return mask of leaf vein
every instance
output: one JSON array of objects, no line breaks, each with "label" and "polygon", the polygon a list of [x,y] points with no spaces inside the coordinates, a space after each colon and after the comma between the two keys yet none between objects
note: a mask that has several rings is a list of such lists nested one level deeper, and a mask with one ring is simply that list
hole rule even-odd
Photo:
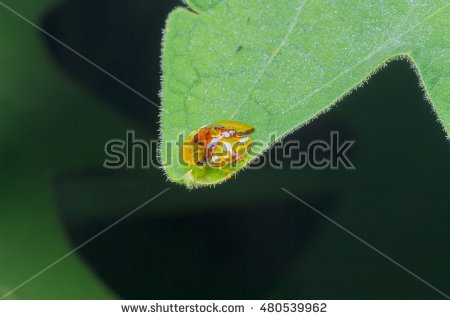
[{"label": "leaf vein", "polygon": [[279,46],[275,51],[259,73],[252,85],[246,96],[245,96],[243,100],[238,106],[235,112],[231,115],[230,120],[233,120],[234,118],[240,110],[243,105],[248,99],[265,72],[270,65],[281,50],[286,44],[289,38],[299,21],[300,15],[305,4],[307,0],[299,0],[299,3],[296,11],[298,11],[294,17],[293,21],[289,27],[287,31],[286,35],[282,40]]},{"label": "leaf vein", "polygon": [[315,90],[304,98],[298,103],[293,107],[285,111],[287,112],[291,111],[299,106],[303,104],[325,88],[327,87],[342,76],[351,71],[358,66],[364,62],[368,60],[381,50],[391,42],[397,40],[417,27],[422,23],[438,13],[447,7],[449,3],[438,9],[423,19],[423,21],[419,22],[412,26],[395,38],[390,38],[379,46],[379,47],[370,53],[364,58],[359,61],[355,64],[347,69],[343,71],[323,85]]}]

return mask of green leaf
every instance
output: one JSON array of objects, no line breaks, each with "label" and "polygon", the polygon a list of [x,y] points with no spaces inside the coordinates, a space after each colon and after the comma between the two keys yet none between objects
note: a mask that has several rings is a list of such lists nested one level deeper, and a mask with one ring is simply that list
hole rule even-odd
[{"label": "green leaf", "polygon": [[224,0],[188,0],[187,2],[190,8],[197,12],[204,12],[215,7],[218,3],[222,2]]},{"label": "green leaf", "polygon": [[[61,224],[54,190],[56,176],[69,170],[78,170],[87,166],[101,166],[104,159],[103,146],[111,137],[123,134],[126,123],[67,77],[54,62],[46,48],[44,34],[4,7],[0,6],[0,219],[0,298],[73,249],[67,238]],[[104,299],[114,297],[84,262],[74,253],[6,297],[18,299]],[[39,23],[45,14],[61,1],[51,0],[28,1],[24,0],[11,0],[2,2],[35,23]]]},{"label": "green leaf", "polygon": [[[206,9],[198,15],[185,9],[177,9],[171,13],[166,25],[163,55],[163,106],[161,126],[162,136],[161,154],[168,178],[191,187],[222,182],[226,179],[226,173],[210,168],[203,170],[182,165],[179,160],[180,152],[177,142],[180,134],[185,136],[204,125],[215,121],[232,120],[248,123],[256,128],[254,139],[264,145],[253,148],[260,155],[271,143],[272,134],[279,139],[322,113],[360,85],[391,59],[408,58],[414,65],[427,96],[448,136],[450,113],[450,78],[447,66],[449,53],[447,29],[449,18],[448,1],[375,1],[239,0],[217,1],[195,0],[190,2],[195,10]],[[234,173],[245,165],[241,165]]]}]

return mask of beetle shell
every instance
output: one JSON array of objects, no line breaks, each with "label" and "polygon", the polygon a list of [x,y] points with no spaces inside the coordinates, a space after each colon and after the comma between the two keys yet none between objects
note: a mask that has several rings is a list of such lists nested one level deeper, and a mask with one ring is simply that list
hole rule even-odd
[{"label": "beetle shell", "polygon": [[199,166],[209,165],[213,167],[221,167],[231,163],[238,163],[243,159],[245,154],[249,151],[253,140],[250,136],[255,130],[253,127],[247,124],[235,121],[219,121],[203,126],[189,135],[185,140],[182,147],[182,155],[183,159],[188,165]]}]

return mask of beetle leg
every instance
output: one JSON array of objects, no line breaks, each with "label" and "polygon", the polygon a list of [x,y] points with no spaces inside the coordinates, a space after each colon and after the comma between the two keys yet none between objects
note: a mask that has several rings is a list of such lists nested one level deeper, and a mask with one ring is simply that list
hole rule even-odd
[{"label": "beetle leg", "polygon": [[227,173],[227,179],[230,179],[231,178],[230,171],[222,168],[223,167],[219,167],[217,168],[221,171],[223,171]]}]

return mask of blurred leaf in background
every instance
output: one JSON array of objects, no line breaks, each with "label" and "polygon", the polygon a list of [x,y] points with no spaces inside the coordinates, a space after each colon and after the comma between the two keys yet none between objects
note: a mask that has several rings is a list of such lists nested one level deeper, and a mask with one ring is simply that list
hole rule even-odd
[{"label": "blurred leaf in background", "polygon": [[[72,247],[69,243],[60,220],[53,190],[53,181],[58,173],[94,165],[101,165],[103,161],[103,145],[111,136],[122,131],[127,122],[67,77],[52,60],[41,32],[2,6],[0,10],[0,162],[0,295],[5,294],[54,261],[70,251]],[[32,298],[36,299],[61,298],[67,299],[86,298],[110,298],[114,296],[78,257],[74,254],[25,286],[14,292],[10,297],[23,299]],[[35,1],[16,0],[2,2],[39,25],[46,13],[62,1],[44,0]]]}]

